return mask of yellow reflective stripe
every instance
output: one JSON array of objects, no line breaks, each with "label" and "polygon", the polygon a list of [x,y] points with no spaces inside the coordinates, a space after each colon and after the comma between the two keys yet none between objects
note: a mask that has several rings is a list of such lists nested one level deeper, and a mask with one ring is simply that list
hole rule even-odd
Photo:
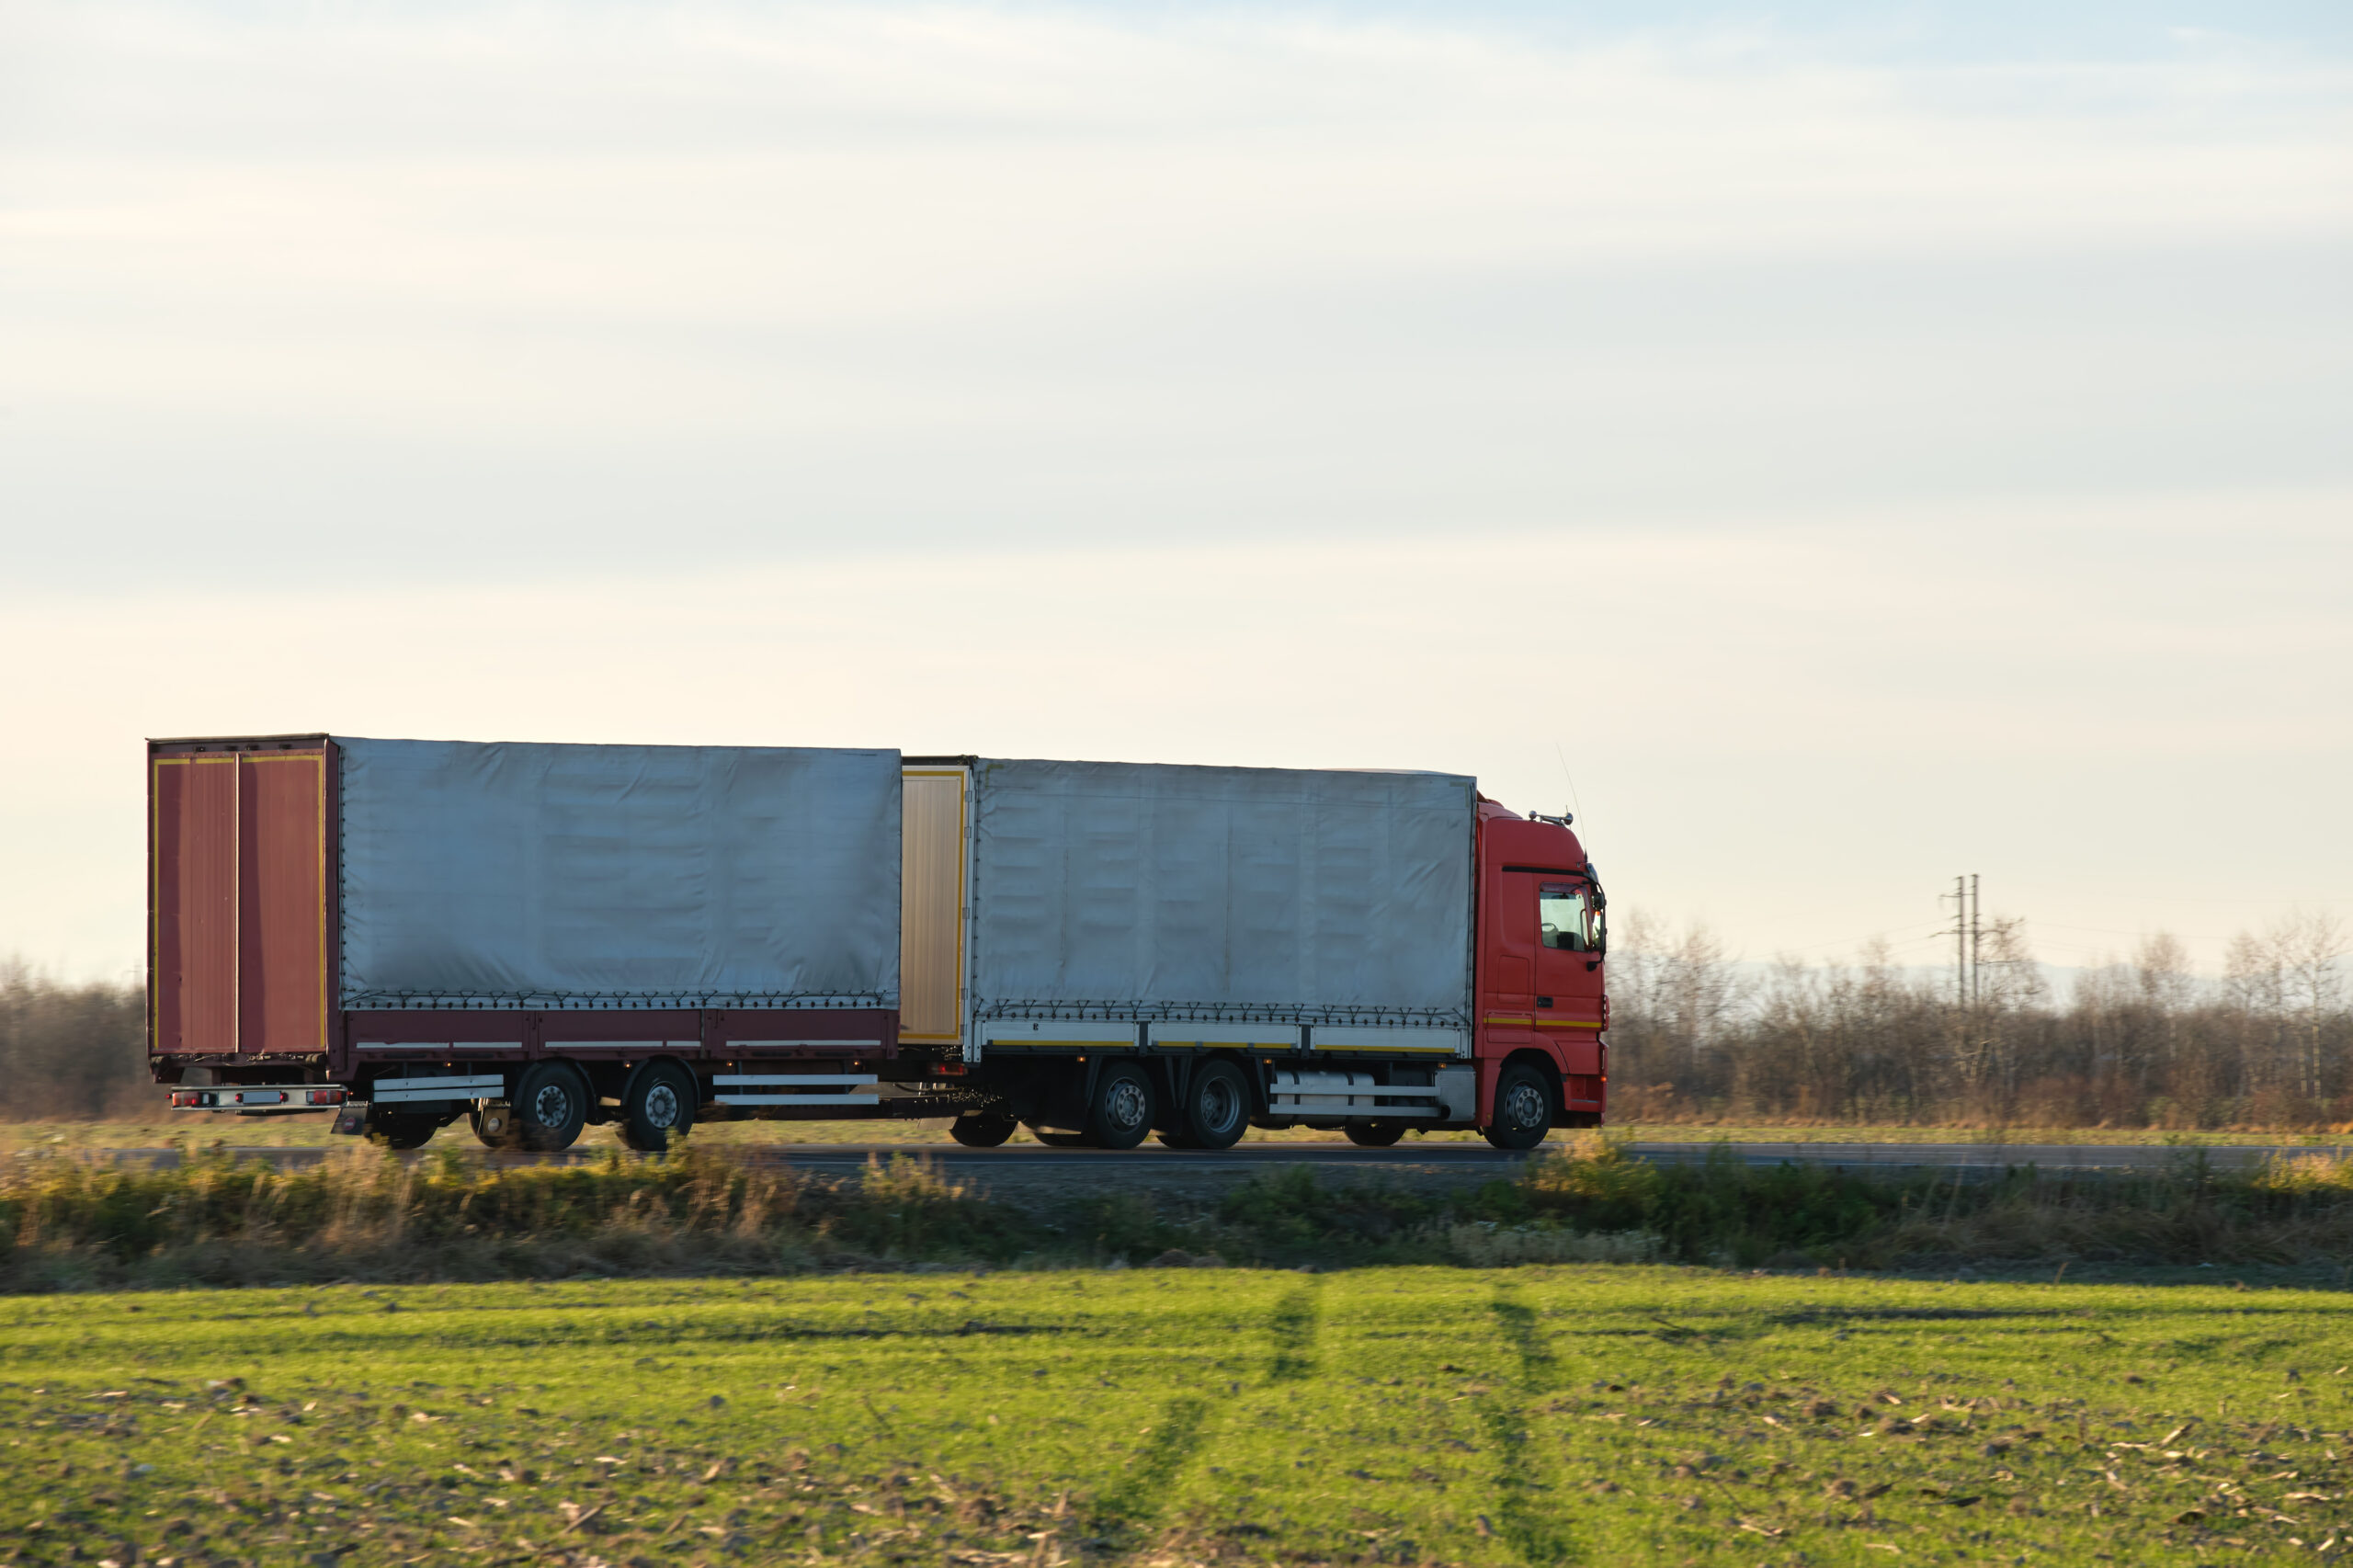
[{"label": "yellow reflective stripe", "polygon": [[1458,1050],[1456,1046],[1397,1045],[1389,1044],[1370,1045],[1358,1043],[1333,1045],[1324,1045],[1319,1042],[1314,1049],[1353,1051],[1374,1054],[1412,1051],[1425,1051],[1452,1054]]},{"label": "yellow reflective stripe", "polygon": [[1599,1020],[1577,1020],[1535,1019],[1526,1017],[1490,1017],[1483,1018],[1485,1024],[1541,1028],[1601,1029],[1605,1027]]}]

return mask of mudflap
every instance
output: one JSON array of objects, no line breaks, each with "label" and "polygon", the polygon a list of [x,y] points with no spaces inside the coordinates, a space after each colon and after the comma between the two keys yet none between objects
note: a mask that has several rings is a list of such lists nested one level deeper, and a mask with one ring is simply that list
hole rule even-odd
[{"label": "mudflap", "polygon": [[335,1134],[358,1135],[364,1132],[368,1108],[366,1105],[347,1102],[340,1109],[332,1129]]}]

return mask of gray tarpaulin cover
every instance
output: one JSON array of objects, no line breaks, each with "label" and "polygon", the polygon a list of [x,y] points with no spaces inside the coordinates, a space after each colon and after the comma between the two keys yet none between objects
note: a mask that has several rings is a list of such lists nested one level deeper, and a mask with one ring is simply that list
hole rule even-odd
[{"label": "gray tarpaulin cover", "polygon": [[382,1006],[471,997],[558,1006],[597,996],[750,1005],[897,1005],[902,778],[896,751],[422,742],[335,738],[340,750],[344,1006]]},{"label": "gray tarpaulin cover", "polygon": [[1386,1012],[1426,1022],[1467,1023],[1475,784],[1470,778],[1424,773],[1331,772],[988,759],[976,767],[975,992],[983,1017],[1087,1003],[1136,1017],[1252,1014],[1309,1022]]}]

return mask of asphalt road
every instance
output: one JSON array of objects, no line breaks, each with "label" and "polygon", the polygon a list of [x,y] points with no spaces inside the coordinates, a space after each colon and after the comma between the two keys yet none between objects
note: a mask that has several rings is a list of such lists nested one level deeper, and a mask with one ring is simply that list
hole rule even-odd
[{"label": "asphalt road", "polygon": [[[1506,1176],[1524,1156],[1469,1142],[1407,1142],[1390,1149],[1362,1149],[1338,1141],[1248,1142],[1220,1152],[1168,1150],[1153,1142],[1129,1152],[1051,1148],[1025,1142],[987,1150],[968,1149],[943,1139],[934,1144],[773,1144],[743,1146],[753,1159],[818,1172],[847,1174],[874,1159],[911,1153],[935,1162],[952,1176],[1019,1177],[1086,1171],[1105,1176],[1135,1172],[1245,1175],[1289,1165],[1305,1165],[1334,1176],[1376,1172],[1476,1180]],[[1770,1165],[1787,1162],[1897,1174],[1923,1170],[1987,1175],[2029,1165],[2046,1172],[2154,1172],[2202,1153],[2214,1169],[2258,1166],[2276,1155],[2313,1152],[2298,1146],[2252,1145],[2208,1146],[2201,1151],[2165,1145],[1747,1142],[1722,1145],[1748,1165]],[[1635,1142],[1628,1152],[1659,1163],[1697,1163],[1721,1145],[1684,1142]],[[503,1164],[593,1160],[604,1157],[607,1142],[599,1137],[560,1156],[502,1152],[491,1156]],[[310,1148],[249,1148],[238,1153],[266,1157],[287,1168],[317,1163],[327,1150]],[[169,1165],[178,1162],[176,1150],[128,1149],[111,1152],[116,1159]],[[472,1150],[460,1129],[448,1142]]]}]

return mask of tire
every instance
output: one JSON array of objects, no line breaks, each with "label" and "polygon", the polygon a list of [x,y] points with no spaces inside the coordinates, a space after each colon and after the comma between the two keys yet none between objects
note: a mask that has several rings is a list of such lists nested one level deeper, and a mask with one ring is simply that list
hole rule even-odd
[{"label": "tire", "polygon": [[1086,1114],[1086,1136],[1092,1144],[1104,1149],[1127,1150],[1137,1147],[1151,1131],[1156,1118],[1156,1103],[1150,1078],[1136,1062],[1115,1059],[1102,1064]]},{"label": "tire", "polygon": [[671,1062],[660,1062],[645,1064],[631,1079],[623,1094],[620,1131],[623,1142],[631,1149],[645,1153],[664,1153],[692,1129],[699,1092],[691,1073]]},{"label": "tire", "polygon": [[1344,1133],[1348,1142],[1357,1146],[1368,1148],[1386,1148],[1395,1145],[1408,1130],[1404,1123],[1392,1121],[1352,1120],[1344,1127]]},{"label": "tire", "polygon": [[1161,1132],[1155,1135],[1158,1142],[1165,1147],[1180,1150],[1190,1150],[1201,1147],[1189,1134],[1180,1131]]},{"label": "tire", "polygon": [[421,1147],[431,1139],[441,1124],[441,1119],[435,1115],[371,1108],[367,1119],[365,1137],[369,1143],[392,1150],[404,1150]]},{"label": "tire", "polygon": [[949,1136],[961,1145],[972,1148],[994,1148],[1006,1143],[1019,1124],[1010,1116],[968,1115],[957,1117],[949,1130]]},{"label": "tire", "polygon": [[1185,1141],[1180,1143],[1164,1136],[1163,1142],[1172,1146],[1222,1151],[1237,1143],[1249,1126],[1250,1094],[1243,1073],[1229,1061],[1212,1060],[1197,1066],[1187,1087],[1180,1127],[1176,1135]]},{"label": "tire", "polygon": [[1055,1131],[1031,1126],[1029,1130],[1033,1138],[1042,1145],[1060,1148],[1091,1147],[1093,1142],[1087,1134],[1081,1132]]},{"label": "tire", "polygon": [[540,1152],[561,1152],[575,1142],[585,1124],[589,1091],[585,1076],[568,1062],[544,1061],[531,1065],[522,1074],[513,1103],[513,1121],[522,1147]]},{"label": "tire", "polygon": [[1525,1062],[1506,1064],[1496,1078],[1492,1121],[1481,1130],[1488,1142],[1497,1149],[1515,1152],[1532,1149],[1545,1140],[1554,1110],[1551,1089],[1541,1074]]}]

